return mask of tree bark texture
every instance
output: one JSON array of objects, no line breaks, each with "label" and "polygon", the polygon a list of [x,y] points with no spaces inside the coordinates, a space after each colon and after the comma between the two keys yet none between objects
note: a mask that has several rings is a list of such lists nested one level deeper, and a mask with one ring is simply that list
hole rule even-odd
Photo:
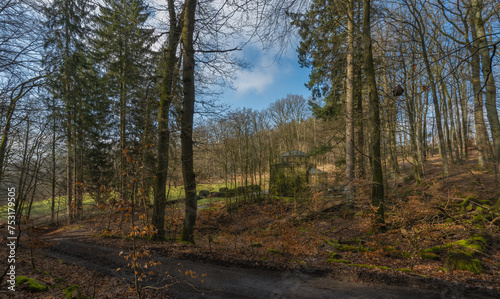
[{"label": "tree bark texture", "polygon": [[374,64],[372,52],[371,29],[370,13],[371,14],[370,0],[363,0],[363,27],[364,59],[365,76],[366,78],[369,96],[369,101],[371,112],[371,134],[370,155],[372,175],[372,203],[377,210],[376,213],[375,225],[379,225],[384,223],[384,180],[381,159],[380,121],[380,105],[375,74]]},{"label": "tree bark texture", "polygon": [[352,1],[348,1],[348,19],[347,32],[348,36],[347,47],[347,67],[346,102],[346,177],[347,181],[346,192],[346,197],[348,204],[352,204],[354,200],[354,191],[353,182],[355,178],[355,170],[354,131],[354,30],[353,9],[353,5]]},{"label": "tree bark texture", "polygon": [[487,113],[487,117],[490,125],[491,134],[493,139],[493,153],[495,157],[495,162],[497,171],[500,170],[500,122],[497,108],[496,97],[496,89],[488,42],[486,37],[485,26],[481,11],[482,11],[483,1],[477,0],[472,0],[473,14],[476,35],[476,39],[478,43],[478,48],[481,59],[481,67],[483,78],[485,81],[486,99],[485,104]]},{"label": "tree bark texture", "polygon": [[156,171],[153,213],[152,224],[157,228],[156,238],[161,240],[165,238],[165,213],[167,197],[166,192],[168,169],[170,133],[169,128],[169,112],[173,97],[175,75],[176,53],[178,46],[181,33],[180,22],[178,23],[173,0],[168,0],[168,6],[171,29],[168,36],[168,42],[162,81],[161,86],[158,119],[158,157]]},{"label": "tree bark texture", "polygon": [[194,243],[194,229],[196,221],[197,212],[196,185],[193,158],[193,140],[192,136],[193,130],[193,121],[195,98],[195,93],[194,70],[195,66],[193,42],[193,37],[195,21],[196,0],[186,0],[185,5],[185,9],[184,24],[182,32],[183,52],[183,91],[184,97],[181,124],[181,159],[183,176],[185,193],[185,215],[182,233],[181,240],[188,242]]}]

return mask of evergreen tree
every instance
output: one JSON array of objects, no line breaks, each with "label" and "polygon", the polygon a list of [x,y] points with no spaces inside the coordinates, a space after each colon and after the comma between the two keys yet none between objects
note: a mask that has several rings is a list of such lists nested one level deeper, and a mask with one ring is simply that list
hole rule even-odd
[{"label": "evergreen tree", "polygon": [[142,0],[105,0],[99,7],[99,13],[93,17],[94,25],[94,37],[91,42],[96,60],[102,64],[108,89],[108,96],[116,101],[119,121],[120,149],[120,188],[121,194],[125,199],[124,186],[124,176],[126,172],[125,157],[121,152],[130,145],[130,141],[135,136],[129,136],[131,131],[131,125],[127,120],[130,113],[130,107],[131,99],[140,99],[139,91],[141,86],[144,86],[144,74],[148,74],[144,67],[150,65],[151,53],[150,47],[154,41],[153,34],[153,29],[146,28],[145,24],[150,15],[148,8]]},{"label": "evergreen tree", "polygon": [[88,15],[88,4],[86,0],[55,0],[43,9],[46,17],[45,25],[47,29],[44,46],[45,46],[44,64],[49,75],[47,81],[47,85],[54,96],[64,102],[65,109],[66,161],[67,166],[66,170],[67,180],[67,201],[68,221],[72,221],[75,216],[73,197],[74,175],[74,115],[76,98],[73,92],[75,88],[75,82],[78,81],[77,70],[81,62],[81,52],[83,54],[85,29],[84,25]]}]

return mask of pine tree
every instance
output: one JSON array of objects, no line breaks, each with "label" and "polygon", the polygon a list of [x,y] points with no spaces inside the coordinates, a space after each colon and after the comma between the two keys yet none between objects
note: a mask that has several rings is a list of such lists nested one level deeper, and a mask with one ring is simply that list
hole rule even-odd
[{"label": "pine tree", "polygon": [[72,222],[75,216],[73,197],[74,175],[74,125],[73,112],[75,108],[74,84],[77,80],[77,70],[80,63],[80,56],[84,47],[85,22],[88,15],[88,8],[86,0],[55,0],[43,9],[47,19],[44,25],[48,28],[44,44],[45,48],[44,63],[47,68],[49,75],[47,81],[47,85],[51,91],[54,97],[61,99],[64,103],[65,109],[66,159],[67,191],[67,203],[68,221]]},{"label": "pine tree", "polygon": [[148,65],[150,61],[151,46],[154,41],[153,34],[153,29],[146,28],[145,24],[150,15],[148,8],[142,0],[105,0],[99,7],[99,14],[93,17],[94,25],[94,37],[91,42],[96,60],[101,63],[104,70],[108,86],[109,96],[117,102],[119,119],[120,151],[120,179],[119,188],[123,198],[127,197],[124,190],[124,174],[126,174],[126,167],[125,156],[121,154],[122,150],[126,149],[130,142],[135,136],[129,136],[131,129],[127,119],[130,112],[130,99],[139,97],[137,91],[144,82],[144,66]]}]

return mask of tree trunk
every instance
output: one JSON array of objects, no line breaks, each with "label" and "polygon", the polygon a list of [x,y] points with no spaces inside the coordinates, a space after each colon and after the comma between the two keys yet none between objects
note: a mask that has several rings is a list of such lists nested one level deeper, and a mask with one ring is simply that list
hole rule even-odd
[{"label": "tree trunk", "polygon": [[72,122],[70,92],[69,55],[69,44],[70,40],[69,33],[69,15],[68,0],[66,0],[64,9],[65,27],[65,48],[64,71],[65,90],[64,94],[66,115],[66,132],[67,138],[66,143],[67,181],[67,210],[68,222],[72,223],[73,219],[73,184],[72,145],[73,140],[72,135]]},{"label": "tree trunk", "polygon": [[346,102],[346,177],[347,181],[346,192],[346,200],[349,205],[353,205],[355,189],[352,183],[355,178],[355,164],[354,137],[354,34],[353,5],[352,1],[348,1],[348,20],[347,29],[348,33],[347,54],[347,67]]},{"label": "tree trunk", "polygon": [[496,88],[490,55],[488,42],[486,36],[484,25],[484,21],[482,18],[481,10],[483,5],[482,1],[478,0],[471,0],[473,9],[473,15],[475,27],[476,37],[479,53],[481,57],[481,67],[486,88],[486,101],[485,101],[487,116],[490,126],[491,133],[493,140],[493,153],[495,157],[495,163],[497,172],[500,168],[500,122],[497,109],[496,96]]},{"label": "tree trunk", "polygon": [[163,76],[161,88],[158,118],[158,157],[156,171],[153,213],[152,223],[157,229],[155,238],[161,240],[165,239],[165,213],[167,197],[166,196],[166,189],[168,169],[170,135],[169,126],[169,111],[173,98],[175,75],[174,71],[177,58],[176,53],[178,46],[181,33],[175,13],[174,0],[168,0],[168,6],[170,21],[170,30],[168,38],[168,45],[163,72]]},{"label": "tree trunk", "polygon": [[489,142],[484,118],[483,107],[483,94],[481,90],[480,65],[480,56],[476,53],[478,45],[474,35],[474,37],[473,48],[470,50],[472,55],[470,64],[471,72],[471,79],[474,95],[474,119],[476,134],[476,143],[478,150],[478,163],[477,168],[482,171],[485,167],[488,154]]},{"label": "tree trunk", "polygon": [[366,170],[365,160],[364,143],[364,124],[363,98],[362,87],[362,69],[360,65],[357,70],[357,75],[356,82],[357,90],[356,94],[357,100],[356,112],[357,122],[357,138],[356,142],[357,152],[357,159],[356,157],[358,172],[358,178],[363,179],[365,178]]},{"label": "tree trunk", "polygon": [[374,226],[384,226],[384,181],[381,160],[380,120],[380,106],[376,80],[372,50],[370,15],[371,13],[370,0],[363,0],[363,26],[364,58],[364,67],[368,90],[371,113],[371,133],[370,156],[372,172],[372,203],[377,210]]},{"label": "tree trunk", "polygon": [[184,23],[182,32],[183,50],[183,88],[184,98],[181,125],[181,158],[185,195],[185,215],[182,233],[181,240],[194,243],[194,229],[196,221],[197,212],[196,185],[193,160],[193,141],[192,137],[195,96],[194,68],[195,66],[193,42],[193,37],[195,21],[196,0],[186,0]]}]

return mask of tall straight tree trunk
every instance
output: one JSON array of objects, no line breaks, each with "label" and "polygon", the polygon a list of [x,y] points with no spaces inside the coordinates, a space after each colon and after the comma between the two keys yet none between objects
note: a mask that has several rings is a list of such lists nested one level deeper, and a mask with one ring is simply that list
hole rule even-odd
[{"label": "tall straight tree trunk", "polygon": [[[57,130],[56,123],[56,118],[53,114],[52,119],[52,133],[51,156],[52,160],[51,167],[51,224],[54,225],[55,223],[55,213],[56,179],[56,128]],[[52,100],[52,109],[55,110],[55,97],[53,97]]]},{"label": "tall straight tree trunk", "polygon": [[458,101],[457,106],[459,105],[461,109],[461,127],[462,145],[464,156],[464,161],[468,161],[469,156],[468,147],[469,136],[468,135],[468,112],[467,101],[464,95],[465,94],[466,86],[461,82],[459,85],[459,81],[457,78],[457,86],[461,86],[459,90],[457,90],[457,95],[456,100]]},{"label": "tall straight tree trunk", "polygon": [[197,0],[186,0],[185,5],[185,9],[184,24],[182,32],[183,50],[183,89],[184,97],[181,124],[181,158],[185,195],[185,215],[181,239],[188,242],[194,243],[194,229],[196,221],[197,212],[196,185],[193,158],[193,141],[192,137],[194,108],[195,100],[195,93],[194,70],[195,66],[193,42],[193,37],[195,21],[195,15]]},{"label": "tall straight tree trunk", "polygon": [[490,126],[491,133],[493,140],[493,152],[495,159],[496,171],[500,170],[500,122],[497,109],[496,96],[496,89],[489,48],[484,26],[484,22],[481,11],[483,6],[483,1],[479,0],[471,0],[473,9],[473,15],[475,27],[476,37],[478,44],[479,53],[481,58],[481,68],[485,82],[486,98],[485,104],[486,106],[487,116]]},{"label": "tall straight tree trunk", "polygon": [[346,198],[349,205],[353,205],[355,189],[352,183],[355,178],[355,170],[354,131],[354,27],[353,12],[354,10],[352,1],[348,1],[348,17],[347,32],[348,36],[347,47],[347,73],[346,96],[346,177],[347,181],[346,192]]},{"label": "tall straight tree trunk", "polygon": [[381,162],[380,117],[380,106],[374,67],[371,36],[371,24],[370,15],[371,13],[370,0],[363,0],[363,21],[364,65],[365,75],[367,83],[371,113],[371,134],[370,155],[372,174],[372,203],[377,210],[376,213],[375,225],[384,225],[384,180]]},{"label": "tall straight tree trunk", "polygon": [[[483,110],[483,94],[481,90],[480,65],[480,56],[477,54],[478,48],[475,32],[474,35],[473,47],[470,51],[472,56],[471,57],[470,65],[471,71],[471,79],[474,95],[474,121],[476,133],[476,143],[478,150],[478,163],[477,168],[482,171],[485,167],[488,154],[489,142],[485,122]],[[472,30],[475,31],[473,23],[472,25]]]},{"label": "tall straight tree trunk", "polygon": [[181,33],[181,28],[179,27],[182,22],[177,23],[177,18],[175,13],[174,0],[168,0],[168,6],[170,21],[170,30],[168,38],[168,42],[162,81],[158,117],[158,158],[157,162],[155,184],[153,213],[152,224],[156,227],[157,231],[155,238],[162,240],[165,236],[165,223],[166,195],[167,189],[166,189],[168,169],[170,135],[169,126],[169,111],[173,98],[174,83],[176,59],[176,53],[178,46]]},{"label": "tall straight tree trunk", "polygon": [[357,88],[357,92],[355,93],[357,98],[356,112],[357,122],[357,136],[356,145],[357,149],[356,151],[357,155],[356,159],[357,163],[358,175],[359,178],[364,179],[366,172],[364,145],[364,119],[363,102],[362,84],[362,69],[360,64],[357,68],[356,84],[355,85]]},{"label": "tall straight tree trunk", "polygon": [[72,145],[73,141],[72,134],[72,122],[70,92],[69,47],[70,38],[69,35],[69,13],[68,0],[66,0],[64,9],[65,27],[65,43],[64,76],[65,92],[64,92],[66,116],[66,132],[67,138],[66,143],[67,181],[67,210],[68,222],[72,223],[73,219],[73,173],[72,156],[73,150]]}]

